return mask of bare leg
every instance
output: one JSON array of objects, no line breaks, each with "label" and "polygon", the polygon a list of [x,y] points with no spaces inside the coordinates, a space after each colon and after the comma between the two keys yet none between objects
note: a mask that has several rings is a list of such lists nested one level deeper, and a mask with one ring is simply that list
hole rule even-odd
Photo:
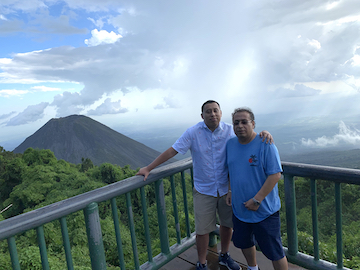
[{"label": "bare leg", "polygon": [[246,249],[242,249],[243,254],[246,259],[248,266],[255,266],[257,265],[256,260],[256,251],[255,244],[254,246]]},{"label": "bare leg", "polygon": [[232,228],[227,227],[223,226],[220,226],[220,231],[221,249],[221,253],[225,253],[229,251],[229,247],[232,235]]},{"label": "bare leg", "polygon": [[277,261],[272,261],[273,265],[275,270],[288,270],[288,263],[286,257],[283,257],[283,258]]},{"label": "bare leg", "polygon": [[204,234],[206,235],[196,235],[196,241],[198,256],[199,261],[201,264],[205,264],[206,262],[207,249],[209,242],[209,234]]}]

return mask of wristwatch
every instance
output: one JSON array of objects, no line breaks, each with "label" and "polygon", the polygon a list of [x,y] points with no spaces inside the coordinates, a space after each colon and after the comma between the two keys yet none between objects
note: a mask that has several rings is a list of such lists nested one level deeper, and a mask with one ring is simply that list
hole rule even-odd
[{"label": "wristwatch", "polygon": [[253,197],[252,199],[253,201],[256,206],[260,206],[261,202],[257,200]]}]

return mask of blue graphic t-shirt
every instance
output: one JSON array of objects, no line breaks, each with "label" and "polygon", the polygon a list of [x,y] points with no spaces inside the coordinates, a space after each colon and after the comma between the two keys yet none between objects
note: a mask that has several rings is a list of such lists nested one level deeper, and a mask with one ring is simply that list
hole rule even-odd
[{"label": "blue graphic t-shirt", "polygon": [[272,191],[265,197],[257,211],[252,211],[245,208],[244,203],[255,196],[265,182],[268,176],[282,171],[280,157],[277,149],[274,144],[266,144],[258,134],[250,143],[244,145],[240,144],[237,137],[230,139],[227,143],[227,163],[229,171],[232,194],[232,203],[234,215],[241,221],[251,223],[258,223],[279,210],[281,206],[278,191],[278,185],[276,184]]}]

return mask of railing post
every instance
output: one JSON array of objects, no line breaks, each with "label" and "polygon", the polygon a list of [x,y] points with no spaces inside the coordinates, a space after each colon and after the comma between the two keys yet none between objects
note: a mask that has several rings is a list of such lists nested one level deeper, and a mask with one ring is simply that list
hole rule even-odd
[{"label": "railing post", "polygon": [[11,260],[12,264],[12,269],[15,270],[20,270],[20,266],[18,257],[18,253],[17,252],[15,238],[13,237],[11,237],[7,239],[10,255]]},{"label": "railing post", "polygon": [[39,248],[41,257],[42,267],[44,270],[50,270],[47,253],[46,246],[45,238],[44,234],[44,230],[43,226],[40,226],[36,228],[37,235]]},{"label": "railing post", "polygon": [[61,229],[63,240],[63,244],[65,252],[66,259],[67,265],[68,270],[74,270],[73,262],[71,253],[71,249],[68,231],[66,220],[66,217],[61,217],[63,218],[60,218]]},{"label": "railing post", "polygon": [[310,180],[311,192],[312,212],[312,221],[313,233],[314,253],[314,259],[315,261],[319,261],[320,258],[319,253],[319,243],[318,224],[318,220],[317,201],[317,191],[316,182],[315,178]]},{"label": "railing post", "polygon": [[89,249],[91,261],[91,265],[93,270],[106,270],[106,262],[101,229],[100,222],[98,207],[97,203],[93,202],[88,205],[84,210],[86,229],[88,240]]},{"label": "railing post", "polygon": [[122,240],[121,236],[120,227],[119,218],[117,210],[116,198],[112,198],[110,202],[111,202],[111,206],[113,219],[115,232],[117,246],[117,250],[119,258],[119,264],[121,269],[124,270],[126,269],[125,266],[124,256],[123,251]]},{"label": "railing post", "polygon": [[342,269],[343,267],[343,253],[342,232],[342,211],[341,190],[341,183],[335,183],[335,194],[336,214],[336,236],[337,242],[336,240],[337,246],[337,264],[338,268]]},{"label": "railing post", "polygon": [[157,208],[158,219],[160,236],[161,250],[162,253],[167,255],[170,254],[170,250],[168,238],[168,230],[167,225],[166,210],[164,194],[164,188],[162,179],[155,181],[155,192]]},{"label": "railing post", "polygon": [[285,196],[286,212],[287,227],[288,245],[288,253],[291,255],[296,255],[298,252],[298,242],[297,231],[296,208],[295,189],[295,185],[294,176],[285,174],[284,177]]}]

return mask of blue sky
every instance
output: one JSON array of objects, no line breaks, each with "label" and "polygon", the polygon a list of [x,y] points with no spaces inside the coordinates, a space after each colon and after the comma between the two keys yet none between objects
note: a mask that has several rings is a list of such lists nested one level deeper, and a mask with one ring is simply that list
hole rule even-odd
[{"label": "blue sky", "polygon": [[[1,0],[0,8],[0,145],[17,145],[51,119],[76,114],[86,115],[123,133],[132,130],[144,132],[158,128],[191,125],[201,120],[200,107],[205,100],[214,99],[221,103],[224,118],[228,119],[234,108],[241,106],[251,107],[257,115],[274,114],[290,116],[294,119],[304,117],[345,117],[359,114],[360,94],[360,2],[356,0],[327,1],[323,0],[303,0],[281,1],[268,0],[248,1],[185,1],[53,0]],[[360,132],[349,123],[339,121],[339,134],[348,134],[343,138],[360,147]],[[335,137],[325,134],[317,140],[309,140],[304,133],[303,143],[308,145],[324,142],[321,138],[334,142]]]}]

